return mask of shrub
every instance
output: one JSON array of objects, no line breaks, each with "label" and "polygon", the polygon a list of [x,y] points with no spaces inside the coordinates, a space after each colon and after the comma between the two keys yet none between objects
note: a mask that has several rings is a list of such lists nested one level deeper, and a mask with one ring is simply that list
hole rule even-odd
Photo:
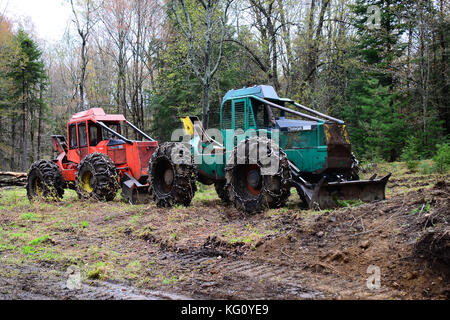
[{"label": "shrub", "polygon": [[401,156],[401,160],[406,162],[407,168],[412,171],[415,171],[419,163],[419,159],[420,157],[417,148],[417,142],[415,138],[410,138],[407,142],[406,146],[403,149],[402,155]]},{"label": "shrub", "polygon": [[437,150],[435,156],[433,157],[434,165],[434,171],[438,172],[439,173],[446,173],[450,168],[450,144],[446,142],[447,143],[437,144],[436,146]]},{"label": "shrub", "polygon": [[422,174],[432,174],[433,172],[433,168],[429,163],[425,162],[424,162],[420,164],[420,170]]}]

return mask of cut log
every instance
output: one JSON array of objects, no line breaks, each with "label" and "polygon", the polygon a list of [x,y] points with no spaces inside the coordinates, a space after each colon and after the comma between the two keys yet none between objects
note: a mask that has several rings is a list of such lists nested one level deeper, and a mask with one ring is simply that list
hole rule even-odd
[{"label": "cut log", "polygon": [[11,186],[25,186],[27,181],[27,173],[17,172],[1,172],[0,170],[0,187]]}]

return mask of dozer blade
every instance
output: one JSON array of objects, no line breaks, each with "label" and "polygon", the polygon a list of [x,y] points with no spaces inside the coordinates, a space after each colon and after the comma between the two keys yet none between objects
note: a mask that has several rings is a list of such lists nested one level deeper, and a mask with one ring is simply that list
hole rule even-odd
[{"label": "dozer blade", "polygon": [[148,193],[148,186],[140,184],[138,181],[131,177],[127,174],[125,174],[125,179],[129,179],[122,182],[122,197],[132,205],[142,204],[146,204],[150,202],[150,197]]},{"label": "dozer blade", "polygon": [[338,200],[359,200],[365,202],[370,202],[385,199],[385,188],[391,174],[389,174],[380,179],[375,179],[375,176],[368,180],[363,180],[340,182],[326,182],[322,179],[317,185],[302,185],[300,186],[304,194],[304,199],[307,203],[310,209],[322,209],[331,208],[339,206]]}]

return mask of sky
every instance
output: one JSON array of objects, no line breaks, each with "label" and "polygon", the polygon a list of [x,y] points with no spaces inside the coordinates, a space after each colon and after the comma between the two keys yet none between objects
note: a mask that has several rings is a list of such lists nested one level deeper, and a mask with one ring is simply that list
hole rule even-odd
[{"label": "sky", "polygon": [[36,29],[37,36],[48,41],[53,42],[60,40],[72,18],[72,13],[70,5],[67,0],[0,0],[0,8],[1,12],[5,12],[6,16],[11,19],[18,19],[22,20],[26,18],[30,18]]}]

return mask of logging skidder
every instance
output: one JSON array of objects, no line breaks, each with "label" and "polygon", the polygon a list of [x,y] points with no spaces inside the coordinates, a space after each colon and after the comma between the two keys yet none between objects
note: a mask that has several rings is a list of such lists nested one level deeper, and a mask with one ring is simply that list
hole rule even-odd
[{"label": "logging skidder", "polygon": [[[56,158],[52,160],[39,160],[32,164],[27,176],[27,193],[30,200],[38,198],[57,200],[62,198],[66,187],[75,189],[80,199],[93,199],[103,201],[110,201],[114,199],[118,190],[122,188],[122,196],[130,203],[148,202],[148,166],[150,158],[158,146],[158,142],[153,139],[125,119],[123,115],[108,115],[100,108],[94,108],[73,115],[67,124],[68,143],[64,136],[56,135],[52,136]],[[124,136],[125,126],[137,136],[141,137],[143,141],[134,141]]]},{"label": "logging skidder", "polygon": [[[358,199],[366,202],[385,199],[385,186],[391,174],[377,180],[375,175],[368,180],[360,180],[358,173],[358,162],[351,150],[351,145],[346,126],[343,121],[324,114],[299,104],[290,99],[280,98],[271,86],[261,85],[230,91],[224,96],[220,110],[220,132],[213,137],[205,131],[197,117],[186,117],[182,119],[188,142],[163,144],[158,150],[180,149],[187,144],[192,154],[184,155],[186,165],[195,162],[199,182],[208,185],[214,184],[218,195],[224,202],[232,203],[236,208],[249,213],[261,211],[266,208],[275,208],[283,206],[290,195],[290,187],[295,187],[305,207],[322,209],[336,206],[340,200]],[[154,190],[158,205],[167,206],[174,202],[172,186],[176,165],[164,151],[160,158],[154,158],[151,176],[152,182],[150,188]]]}]

